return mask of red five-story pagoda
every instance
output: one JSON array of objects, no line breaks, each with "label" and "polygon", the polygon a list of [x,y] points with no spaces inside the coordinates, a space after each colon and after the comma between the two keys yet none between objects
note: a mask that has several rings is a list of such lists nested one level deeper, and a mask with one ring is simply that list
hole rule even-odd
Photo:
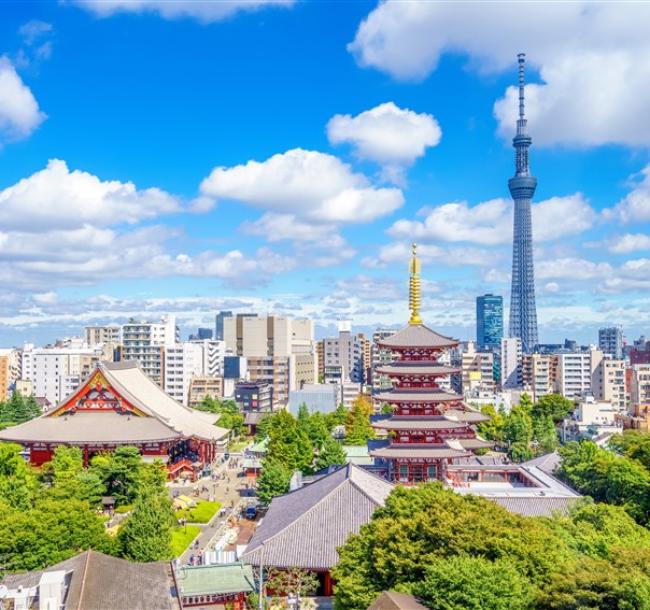
[{"label": "red five-story pagoda", "polygon": [[463,404],[461,395],[446,391],[438,385],[439,380],[461,370],[439,363],[440,356],[448,350],[457,346],[459,342],[436,332],[424,326],[419,314],[421,301],[420,282],[420,266],[414,243],[410,269],[409,303],[411,315],[408,325],[394,335],[380,342],[380,346],[391,350],[396,357],[395,363],[378,368],[377,373],[390,377],[394,389],[376,395],[375,399],[382,404],[387,403],[395,408],[393,417],[372,424],[376,429],[388,431],[389,445],[370,451],[377,464],[386,464],[389,480],[404,483],[412,483],[444,479],[447,465],[462,462],[472,455],[472,450],[489,447],[489,443],[478,438],[472,425],[489,418]]}]

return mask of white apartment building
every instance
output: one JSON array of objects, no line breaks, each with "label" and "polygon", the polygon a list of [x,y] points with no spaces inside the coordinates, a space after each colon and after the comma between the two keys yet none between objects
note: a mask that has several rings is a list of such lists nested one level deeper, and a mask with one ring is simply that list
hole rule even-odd
[{"label": "white apartment building", "polygon": [[555,387],[555,391],[570,399],[577,399],[593,394],[592,384],[598,367],[603,358],[603,353],[598,348],[591,346],[588,352],[564,353],[556,354],[557,364],[557,375]]},{"label": "white apartment building", "polygon": [[556,374],[556,360],[554,356],[547,354],[532,353],[534,354],[524,354],[522,366],[522,379],[524,388],[535,402],[542,396],[553,393]]},{"label": "white apartment building", "polygon": [[501,339],[501,387],[507,389],[514,389],[522,387],[523,379],[523,372],[522,368],[523,360],[523,352],[521,339],[516,337]]},{"label": "white apartment building", "polygon": [[603,358],[596,369],[592,382],[592,389],[594,397],[602,401],[609,402],[614,409],[620,413],[626,413],[628,410],[628,405],[630,398],[629,394],[626,388],[625,374],[626,370],[625,361],[607,358]]},{"label": "white apartment building", "polygon": [[376,369],[392,362],[395,358],[392,351],[388,349],[379,346],[380,342],[394,335],[398,331],[390,329],[377,329],[373,334],[371,352],[372,386],[374,391],[393,388],[390,379],[386,376],[382,376],[375,373]]},{"label": "white apartment building", "polygon": [[164,366],[164,348],[173,347],[179,340],[179,330],[176,325],[175,316],[166,314],[159,323],[143,322],[133,320],[122,326],[122,361],[138,361],[144,372],[163,388]]},{"label": "white apartment building", "polygon": [[474,341],[469,341],[463,345],[463,349],[461,355],[461,392],[468,395],[473,392],[480,390],[487,392],[494,392],[495,388],[494,375],[494,352],[478,352]]},{"label": "white apartment building", "polygon": [[93,348],[85,347],[56,347],[36,348],[31,344],[25,344],[22,355],[22,379],[30,380],[33,396],[44,397],[52,404],[57,404],[76,389],[84,378],[89,375],[96,363],[100,360],[107,360],[107,354],[98,346]]},{"label": "white apartment building", "polygon": [[198,377],[204,378],[209,377],[217,378],[223,376],[223,361],[225,354],[225,345],[224,341],[200,340],[195,340],[175,344],[164,348],[163,372],[163,389],[171,396],[183,404],[188,405],[190,389],[193,378]]},{"label": "white apartment building", "polygon": [[84,332],[85,342],[89,347],[93,347],[98,344],[104,344],[109,343],[115,345],[119,344],[121,340],[121,327],[116,325],[106,325],[104,326],[88,326],[84,328]]},{"label": "white apartment building", "polygon": [[324,367],[330,367],[341,366],[343,374],[343,380],[346,382],[363,383],[365,375],[365,350],[364,337],[352,334],[349,323],[343,322],[339,324],[339,336],[337,337],[323,339],[323,349]]},{"label": "white apartment building", "polygon": [[639,406],[646,405],[650,405],[650,364],[635,364],[632,368],[631,391],[631,402],[633,410],[638,410]]}]

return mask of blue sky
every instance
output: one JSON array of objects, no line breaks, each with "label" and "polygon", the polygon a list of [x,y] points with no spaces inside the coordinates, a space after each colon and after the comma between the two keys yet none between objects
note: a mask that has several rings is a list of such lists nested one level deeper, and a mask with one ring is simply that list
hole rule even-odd
[{"label": "blue sky", "polygon": [[622,323],[630,338],[648,327],[650,184],[649,155],[650,57],[645,29],[650,13],[642,4],[563,4],[360,2],[159,2],[155,0],[3,3],[0,9],[0,204],[0,251],[4,289],[0,301],[0,342],[6,345],[76,334],[83,324],[119,321],[134,315],[153,318],[172,310],[186,329],[209,323],[222,306],[314,317],[322,330],[346,318],[362,329],[403,323],[406,318],[406,263],[411,240],[422,244],[427,324],[465,339],[474,336],[474,296],[490,290],[509,299],[511,208],[506,182],[513,172],[512,134],[517,51],[529,53],[528,116],[533,139],[532,168],[539,181],[534,212],[540,340],[551,342],[570,336],[589,343],[601,324]]}]

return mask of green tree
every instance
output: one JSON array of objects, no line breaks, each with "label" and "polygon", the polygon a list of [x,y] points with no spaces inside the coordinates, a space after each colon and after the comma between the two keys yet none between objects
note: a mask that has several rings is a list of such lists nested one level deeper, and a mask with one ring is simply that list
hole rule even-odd
[{"label": "green tree", "polygon": [[267,457],[280,463],[290,471],[299,470],[306,472],[310,470],[314,457],[312,444],[306,432],[300,427],[290,413],[286,411],[279,411],[273,419],[269,431],[269,441]]},{"label": "green tree", "polygon": [[174,523],[174,518],[171,502],[168,496],[152,486],[144,485],[140,489],[132,512],[118,533],[118,542],[122,556],[133,561],[146,562],[165,560],[172,558],[172,541],[171,530]]},{"label": "green tree", "polygon": [[365,445],[369,439],[374,438],[374,431],[370,423],[370,415],[372,412],[372,407],[369,402],[360,396],[353,404],[352,408],[347,415],[345,427],[345,433],[346,443],[350,445]]},{"label": "green tree", "polygon": [[312,444],[313,449],[317,451],[321,449],[327,440],[332,438],[326,422],[325,416],[321,412],[315,411],[310,417],[306,431]]},{"label": "green tree", "polygon": [[[511,458],[520,461],[522,456],[532,455],[531,451],[524,451],[524,447],[528,449],[533,438],[533,424],[532,419],[527,408],[520,406],[513,408],[506,418],[503,430],[504,441],[509,445],[509,454]],[[523,459],[529,459],[527,456]],[[527,395],[523,394],[522,398]]]},{"label": "green tree", "polygon": [[141,485],[143,462],[137,447],[121,446],[112,452],[98,455],[92,458],[89,471],[96,474],[106,489],[106,494],[115,498],[117,506],[133,503]]},{"label": "green tree", "polygon": [[479,434],[486,439],[500,443],[504,443],[504,431],[506,420],[506,416],[502,410],[498,410],[492,405],[486,405],[481,408],[481,413],[488,416],[491,419],[479,423],[478,428]]},{"label": "green tree", "polygon": [[404,588],[416,595],[431,610],[531,610],[535,590],[528,580],[506,559],[491,561],[482,557],[454,556],[435,559],[426,569],[424,580]]},{"label": "green tree", "polygon": [[519,463],[527,461],[533,458],[533,452],[531,448],[529,443],[523,442],[515,442],[510,445],[508,452],[508,457],[514,462]]},{"label": "green tree", "polygon": [[267,458],[263,462],[262,472],[257,483],[257,495],[262,505],[268,507],[273,497],[289,492],[289,483],[293,472],[288,469],[281,463],[275,460]]},{"label": "green tree", "polygon": [[347,456],[345,452],[337,441],[330,437],[328,437],[323,444],[316,459],[315,469],[320,470],[328,467],[332,465],[344,465],[347,461]]},{"label": "green tree", "polygon": [[74,498],[87,501],[91,507],[98,505],[105,492],[105,486],[97,474],[84,469],[82,451],[77,447],[58,446],[55,450],[52,460],[44,465],[42,471],[44,478],[51,482],[51,487],[48,495],[61,499],[70,499]]},{"label": "green tree", "polygon": [[114,553],[114,543],[106,533],[103,523],[95,511],[90,508],[87,503],[76,499],[56,500],[47,498],[38,502],[33,508],[0,513],[0,553],[0,563],[9,571],[36,570],[64,560],[88,548],[108,553]]},{"label": "green tree", "polygon": [[532,410],[533,406],[532,397],[526,392],[524,392],[520,395],[519,408],[524,410],[530,414]]},{"label": "green tree", "polygon": [[549,416],[557,423],[565,419],[574,408],[574,402],[558,394],[549,394],[540,397],[537,402],[533,407],[531,413],[533,417]]},{"label": "green tree", "polygon": [[533,428],[533,441],[537,443],[538,453],[543,454],[549,453],[555,450],[559,444],[558,440],[558,436],[554,421],[551,415],[540,415],[532,418]]},{"label": "green tree", "polygon": [[326,424],[331,432],[335,427],[340,426],[344,426],[346,423],[348,415],[348,411],[344,405],[341,402],[337,407],[335,411],[327,414],[326,417]]},{"label": "green tree", "polygon": [[23,423],[41,415],[42,411],[41,407],[31,396],[27,398],[23,397],[19,392],[14,391],[8,401],[0,402],[0,422],[13,425]]},{"label": "green tree", "polygon": [[380,408],[380,414],[387,415],[393,414],[394,412],[394,407],[387,403],[383,403]]},{"label": "green tree", "polygon": [[21,455],[22,448],[19,444],[7,443],[0,443],[0,496],[11,508],[26,509],[30,507],[38,488],[38,483],[34,474]]}]

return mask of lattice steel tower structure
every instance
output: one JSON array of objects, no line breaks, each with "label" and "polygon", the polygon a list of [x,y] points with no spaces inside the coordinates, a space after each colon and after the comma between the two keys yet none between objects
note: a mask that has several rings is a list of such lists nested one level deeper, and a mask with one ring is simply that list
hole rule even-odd
[{"label": "lattice steel tower structure", "polygon": [[533,139],[527,134],[527,122],[525,118],[524,90],[525,84],[525,54],[519,53],[518,58],[519,96],[519,115],[516,132],[513,142],[516,158],[516,175],[507,182],[514,204],[514,216],[512,278],[509,330],[510,337],[521,337],[523,350],[527,352],[533,351],[538,342],[538,336],[535,295],[531,207],[531,201],[536,189],[537,179],[530,175],[528,149]]}]

